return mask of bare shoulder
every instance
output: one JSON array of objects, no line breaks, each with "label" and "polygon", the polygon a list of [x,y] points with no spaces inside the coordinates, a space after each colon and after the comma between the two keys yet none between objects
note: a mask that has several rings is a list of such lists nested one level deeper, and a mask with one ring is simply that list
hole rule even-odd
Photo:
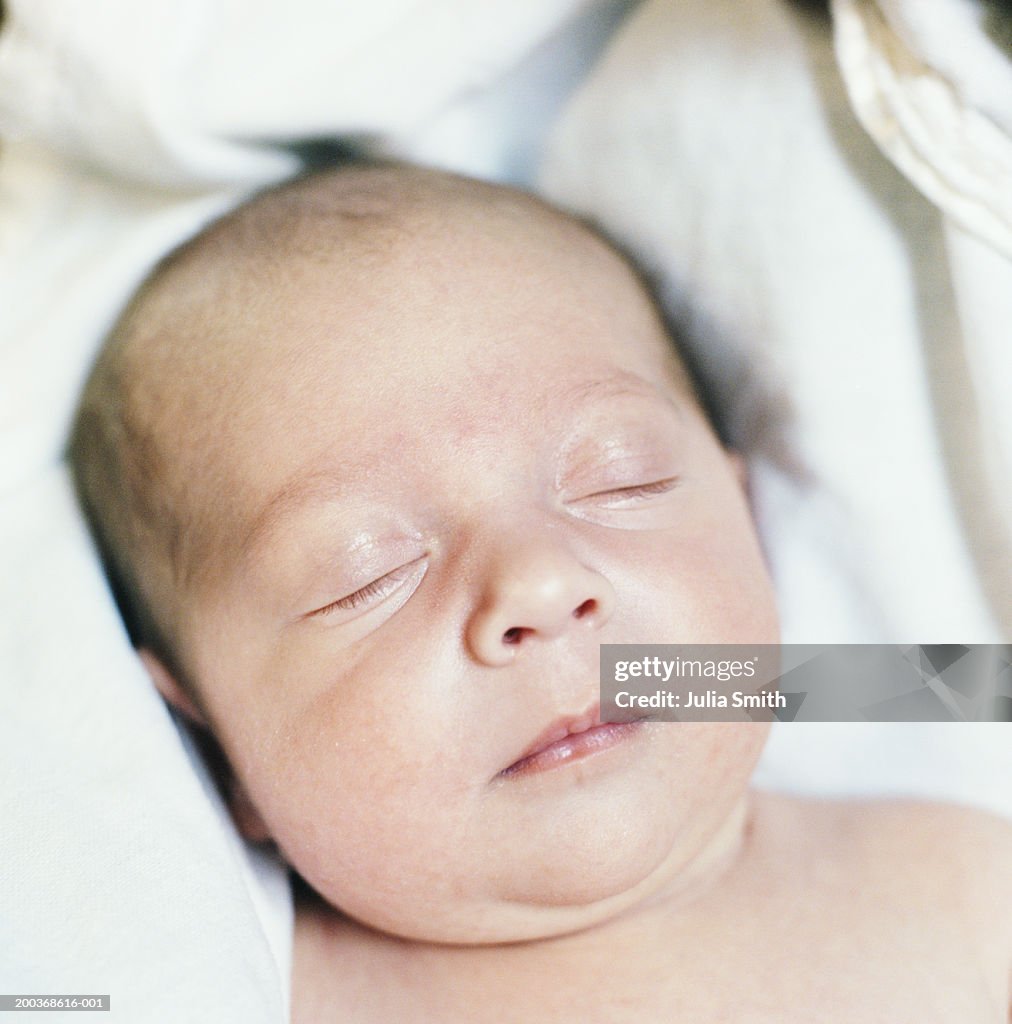
[{"label": "bare shoulder", "polygon": [[954,934],[964,934],[967,943],[976,946],[979,960],[999,985],[1012,986],[1012,822],[982,810],[948,804],[907,801],[889,802],[865,812],[883,824],[880,841],[885,860],[908,872],[911,885],[927,904],[929,897],[951,924]]},{"label": "bare shoulder", "polygon": [[956,804],[910,799],[812,799],[763,792],[755,794],[754,806],[763,828],[781,834],[805,834],[812,842],[828,844],[857,856],[864,854],[880,861],[902,860],[915,868],[977,875],[1012,894],[1009,866],[1012,855],[1012,821],[988,812]]},{"label": "bare shoulder", "polygon": [[909,862],[912,869],[920,869],[947,876],[954,882],[962,882],[964,892],[980,890],[988,893],[991,901],[1012,899],[1012,823],[994,814],[973,808],[951,804],[909,800],[885,800],[854,804],[852,812],[863,824],[867,842],[874,844],[878,853]]},{"label": "bare shoulder", "polygon": [[803,799],[777,796],[765,798],[761,806],[768,834],[799,837],[792,850],[798,872],[806,870],[824,882],[858,883],[864,892],[877,893],[881,905],[891,905],[911,917],[945,924],[951,939],[973,943],[995,971],[1007,972],[1012,961],[1012,822],[985,811],[947,803],[900,799],[853,800]]},{"label": "bare shoulder", "polygon": [[[991,1007],[991,1017],[972,1015],[964,1005],[962,1019],[1006,1019],[1009,1013],[1012,957],[1012,823],[988,812],[948,804],[898,799],[854,800],[812,799],[763,794],[753,803],[749,882],[761,878],[764,893],[772,894],[791,916],[795,933],[812,950],[830,948],[839,963],[851,963],[855,971],[883,970],[890,979],[914,970],[916,984],[940,1004],[960,992]],[[804,911],[789,910],[798,893],[805,893]],[[864,951],[864,962],[853,962],[857,950]]]}]

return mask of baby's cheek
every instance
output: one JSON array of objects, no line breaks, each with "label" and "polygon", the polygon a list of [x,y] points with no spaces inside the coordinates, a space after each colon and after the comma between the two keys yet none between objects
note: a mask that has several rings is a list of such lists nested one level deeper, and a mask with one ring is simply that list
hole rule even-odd
[{"label": "baby's cheek", "polygon": [[452,836],[460,829],[458,805],[449,800],[450,773],[439,744],[413,746],[405,734],[410,723],[392,713],[384,717],[370,709],[358,718],[339,702],[318,701],[291,727],[296,742],[279,751],[256,784],[263,801],[262,814],[282,853],[297,871],[332,904],[373,924],[377,907],[407,906],[417,900],[419,891],[437,891],[446,880],[448,851],[459,849]]},{"label": "baby's cheek", "polygon": [[663,765],[671,801],[683,829],[708,828],[721,821],[729,803],[738,800],[747,787],[749,779],[765,743],[770,728],[768,723],[730,723],[658,722],[653,727],[666,750]]},{"label": "baby's cheek", "polygon": [[764,746],[770,730],[770,724],[763,722],[746,722],[742,723],[707,723],[700,726],[706,733],[703,762],[708,774],[717,782],[731,783],[740,776],[748,777]]},{"label": "baby's cheek", "polygon": [[734,516],[719,528],[702,531],[678,547],[678,563],[671,581],[671,592],[679,622],[692,625],[679,634],[685,642],[704,643],[776,643],[778,634],[776,606],[772,587],[760,549],[748,523],[742,523],[738,516]]},{"label": "baby's cheek", "polygon": [[709,534],[685,538],[669,538],[629,570],[623,572],[616,589],[620,596],[616,625],[623,636],[614,643],[776,643],[778,632],[776,611],[772,588],[757,549]]}]

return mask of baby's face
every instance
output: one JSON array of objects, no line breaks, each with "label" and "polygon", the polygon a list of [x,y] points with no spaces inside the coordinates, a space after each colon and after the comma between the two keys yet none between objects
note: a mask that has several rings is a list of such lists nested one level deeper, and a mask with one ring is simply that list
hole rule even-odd
[{"label": "baby's face", "polygon": [[194,493],[222,524],[221,569],[187,596],[183,649],[211,725],[267,828],[290,863],[328,900],[368,924],[407,936],[452,942],[509,940],[552,934],[593,923],[679,877],[738,806],[765,733],[764,726],[643,724],[595,733],[595,742],[566,741],[525,762],[530,749],[593,718],[598,698],[598,645],[603,642],[775,642],[774,603],[737,471],[677,378],[668,343],[647,299],[617,258],[574,226],[476,216],[433,224],[341,261],[308,261],[283,285],[270,285],[264,322],[231,326],[236,352],[224,416],[219,408],[211,472]]}]

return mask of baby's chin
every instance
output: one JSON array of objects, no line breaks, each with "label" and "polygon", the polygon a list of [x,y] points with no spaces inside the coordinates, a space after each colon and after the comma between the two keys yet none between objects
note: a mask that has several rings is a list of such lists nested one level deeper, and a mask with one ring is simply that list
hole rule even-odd
[{"label": "baby's chin", "polygon": [[442,886],[401,886],[397,898],[387,899],[361,885],[355,893],[334,893],[330,903],[359,924],[401,939],[437,944],[478,945],[528,942],[550,939],[596,927],[662,900],[683,903],[706,891],[736,862],[745,828],[747,804],[744,796],[715,834],[700,849],[678,841],[683,837],[646,829],[636,837],[626,823],[615,823],[622,834],[619,842],[614,834],[600,836],[601,842],[571,848],[567,856],[512,863],[507,873],[469,881],[445,874]]},{"label": "baby's chin", "polygon": [[565,893],[544,893],[538,900],[434,900],[424,909],[385,906],[377,903],[342,908],[340,912],[350,917],[360,925],[402,940],[443,945],[486,945],[520,943],[551,939],[592,928],[619,916],[654,895],[659,886],[641,883],[596,899]]}]

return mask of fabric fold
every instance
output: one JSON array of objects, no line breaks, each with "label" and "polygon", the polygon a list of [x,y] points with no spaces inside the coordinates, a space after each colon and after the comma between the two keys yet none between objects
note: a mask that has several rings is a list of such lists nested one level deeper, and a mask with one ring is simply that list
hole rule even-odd
[{"label": "fabric fold", "polygon": [[[892,22],[875,0],[833,0],[836,52],[851,103],[861,123],[886,154],[920,191],[961,227],[1012,260],[1012,64],[971,18],[982,19],[982,8],[959,0],[891,3]],[[927,52],[914,50],[905,35],[923,43],[928,34]],[[947,47],[941,48],[940,31],[954,24]],[[974,95],[986,98],[986,110],[973,105]],[[941,68],[931,64],[933,53],[944,57]],[[893,26],[896,20],[908,31],[904,35]],[[1012,24],[1012,12],[1007,10],[1002,15]],[[1003,109],[997,103],[1000,95],[1006,96]]]}]

